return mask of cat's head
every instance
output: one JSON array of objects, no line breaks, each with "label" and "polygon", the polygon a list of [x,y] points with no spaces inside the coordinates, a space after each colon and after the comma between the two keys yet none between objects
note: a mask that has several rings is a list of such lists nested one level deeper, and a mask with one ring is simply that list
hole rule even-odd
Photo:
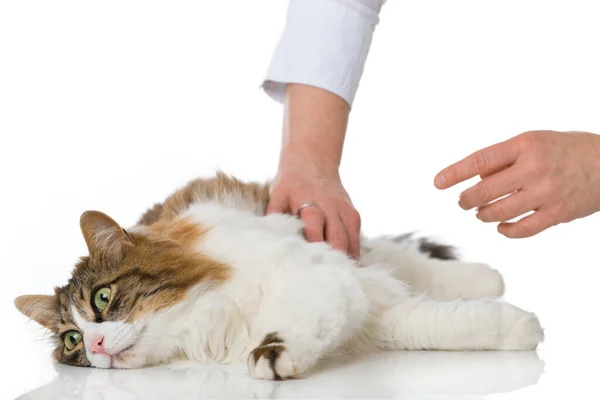
[{"label": "cat's head", "polygon": [[177,332],[170,332],[166,315],[169,310],[185,301],[190,289],[202,283],[217,282],[226,279],[227,267],[195,252],[192,245],[204,233],[195,225],[183,220],[127,232],[108,216],[96,211],[87,211],[81,217],[80,226],[90,254],[77,263],[66,286],[55,288],[55,295],[27,295],[18,297],[15,301],[17,309],[49,330],[56,346],[53,354],[55,360],[69,365],[108,368],[135,368],[167,361],[177,353]]}]

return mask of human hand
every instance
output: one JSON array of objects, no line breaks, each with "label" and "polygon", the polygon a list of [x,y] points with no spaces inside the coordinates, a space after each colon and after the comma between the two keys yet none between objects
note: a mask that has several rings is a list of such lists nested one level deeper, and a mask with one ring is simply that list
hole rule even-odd
[{"label": "human hand", "polygon": [[336,249],[346,252],[353,258],[358,258],[360,254],[360,218],[341,182],[337,167],[333,165],[328,165],[320,160],[287,156],[280,166],[271,191],[271,198],[266,213],[288,213],[297,214],[298,208],[307,202],[314,202],[318,207],[310,206],[302,209],[299,216],[305,224],[304,235],[309,242],[327,241]]},{"label": "human hand", "polygon": [[[600,210],[600,135],[583,132],[530,131],[478,151],[444,169],[435,177],[434,184],[439,189],[445,189],[478,175],[482,178],[478,183],[462,192],[459,201],[460,207],[466,210],[478,207],[477,216],[482,222],[499,222],[498,231],[509,238],[523,238],[533,236],[553,226],[588,216]],[[531,211],[535,212],[515,222],[506,222]],[[503,199],[493,201],[506,195]]]}]

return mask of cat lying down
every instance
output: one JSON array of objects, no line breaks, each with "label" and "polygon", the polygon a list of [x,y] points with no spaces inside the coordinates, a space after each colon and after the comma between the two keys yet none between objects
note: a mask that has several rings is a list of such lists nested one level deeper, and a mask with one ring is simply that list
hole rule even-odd
[{"label": "cat lying down", "polygon": [[78,261],[66,286],[56,288],[54,295],[25,295],[14,300],[18,310],[51,331],[55,342],[54,359],[65,364],[103,368],[135,368],[184,360],[222,363],[247,362],[251,376],[260,379],[282,379],[304,376],[321,358],[341,353],[401,350],[534,350],[543,339],[543,331],[536,316],[498,299],[505,289],[500,273],[483,264],[457,261],[451,248],[406,235],[395,238],[362,239],[361,259],[356,262],[325,243],[307,243],[302,236],[303,223],[294,216],[279,214],[263,216],[269,196],[269,185],[245,183],[221,173],[210,179],[196,179],[146,212],[134,227],[124,229],[104,213],[89,211],[80,216],[81,229],[90,254]]}]

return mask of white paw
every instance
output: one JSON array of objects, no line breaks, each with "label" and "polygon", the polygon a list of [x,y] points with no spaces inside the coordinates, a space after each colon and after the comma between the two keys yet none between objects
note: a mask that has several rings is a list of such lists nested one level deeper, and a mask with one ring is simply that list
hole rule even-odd
[{"label": "white paw", "polygon": [[536,315],[506,303],[502,309],[501,316],[502,319],[501,326],[499,350],[535,350],[540,343],[544,341],[544,331]]}]

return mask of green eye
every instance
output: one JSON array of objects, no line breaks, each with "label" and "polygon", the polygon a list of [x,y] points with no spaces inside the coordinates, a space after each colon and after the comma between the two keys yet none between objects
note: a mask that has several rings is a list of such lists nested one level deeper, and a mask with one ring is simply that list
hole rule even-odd
[{"label": "green eye", "polygon": [[94,304],[98,311],[101,312],[106,308],[109,302],[111,293],[111,289],[107,287],[103,287],[96,291],[95,295],[94,296]]},{"label": "green eye", "polygon": [[70,331],[65,334],[64,339],[64,343],[65,345],[68,350],[73,350],[79,343],[82,339],[82,337],[80,333],[76,331]]}]

